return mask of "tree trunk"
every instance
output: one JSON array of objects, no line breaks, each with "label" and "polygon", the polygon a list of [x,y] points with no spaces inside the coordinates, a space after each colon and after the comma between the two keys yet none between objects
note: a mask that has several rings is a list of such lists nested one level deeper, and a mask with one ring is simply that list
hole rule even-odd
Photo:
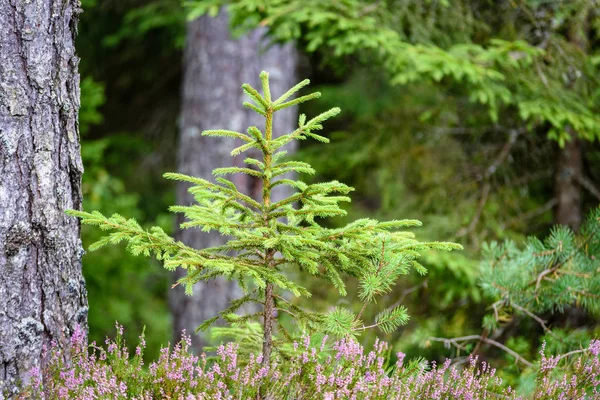
[{"label": "tree trunk", "polygon": [[[185,174],[212,179],[211,173],[214,168],[243,164],[243,157],[232,158],[229,153],[236,143],[227,138],[201,137],[201,132],[206,129],[226,129],[245,132],[247,127],[264,125],[263,117],[242,106],[244,96],[240,87],[242,83],[248,83],[260,89],[259,73],[262,69],[270,73],[271,91],[275,97],[295,84],[296,53],[292,44],[282,46],[269,44],[262,29],[253,31],[236,40],[230,36],[227,12],[222,10],[216,18],[205,16],[188,23],[186,48],[184,54],[184,74],[182,92],[182,112],[178,170]],[[185,329],[190,334],[200,324],[228,306],[231,300],[240,296],[240,290],[234,282],[219,279],[195,285],[193,297],[186,296],[180,286],[170,291],[170,305],[174,320],[175,338]],[[195,248],[204,248],[223,244],[225,240],[218,232],[204,233],[197,229],[188,229],[179,232],[176,238]],[[275,132],[286,133],[294,129],[296,122],[296,109],[287,109],[279,112],[274,127]],[[260,186],[257,180],[241,175],[235,175],[231,178],[241,191],[260,199]],[[192,204],[194,199],[187,193],[188,185],[180,183],[177,188],[177,204]],[[192,335],[193,348],[200,352],[205,342],[201,335]],[[177,279],[182,276],[183,270],[175,274]]]},{"label": "tree trunk", "polygon": [[571,140],[565,144],[564,148],[559,150],[557,161],[555,180],[555,191],[557,202],[555,214],[555,223],[565,225],[578,232],[582,222],[582,196],[580,184],[578,178],[582,175],[583,165],[582,147],[576,133],[571,132]]},{"label": "tree trunk", "polygon": [[[581,225],[583,219],[582,200],[582,189],[580,183],[583,171],[583,153],[582,144],[577,132],[571,128],[566,129],[572,139],[565,144],[564,148],[559,150],[559,154],[557,160],[555,180],[555,192],[557,203],[555,214],[555,223],[565,225],[577,232]],[[588,15],[594,8],[589,4],[586,11],[577,18],[573,20],[567,34],[569,41],[583,54],[587,54],[589,43],[589,30]],[[576,74],[570,78],[567,86],[573,90],[577,83],[578,75]]]},{"label": "tree trunk", "polygon": [[31,379],[30,369],[43,366],[43,348],[50,348],[52,341],[59,346],[66,345],[77,323],[87,330],[87,297],[81,269],[82,250],[79,221],[64,214],[65,209],[79,209],[81,205],[81,176],[83,171],[78,136],[79,83],[78,66],[74,45],[78,16],[80,12],[78,0],[46,0],[34,1],[0,0],[0,337],[0,399],[3,391],[11,397],[17,382],[27,383]]},{"label": "tree trunk", "polygon": [[[559,149],[555,174],[555,194],[557,201],[557,206],[555,212],[555,223],[569,226],[573,231],[578,232],[583,220],[582,197],[582,189],[580,182],[583,171],[583,147],[576,131],[570,127],[566,127],[571,139],[563,149]],[[567,35],[570,42],[582,53],[587,53],[589,28],[586,17],[582,20],[576,20],[572,21]],[[558,326],[568,326],[574,328],[587,325],[587,313],[575,304],[569,309],[554,323]],[[574,89],[577,83],[578,76],[576,74],[569,79],[567,87]],[[584,15],[591,12],[590,6]]]}]

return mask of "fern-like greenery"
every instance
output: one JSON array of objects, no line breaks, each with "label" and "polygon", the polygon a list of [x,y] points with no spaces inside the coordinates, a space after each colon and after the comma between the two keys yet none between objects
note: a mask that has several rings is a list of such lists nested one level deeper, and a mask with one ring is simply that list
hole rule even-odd
[{"label": "fern-like greenery", "polygon": [[[69,211],[70,215],[80,217],[83,223],[93,225],[112,232],[90,247],[93,251],[105,245],[127,242],[129,251],[136,255],[153,256],[163,261],[166,269],[184,268],[188,273],[179,281],[190,295],[195,283],[223,276],[237,281],[244,291],[244,296],[231,302],[230,306],[198,328],[205,329],[220,318],[237,326],[262,317],[263,362],[268,364],[273,349],[292,339],[293,332],[287,332],[280,322],[281,314],[289,314],[301,331],[310,332],[320,331],[339,336],[355,335],[368,328],[376,327],[389,333],[409,320],[406,308],[399,306],[382,311],[370,325],[366,326],[362,320],[364,309],[378,297],[392,290],[398,277],[413,269],[422,274],[427,270],[417,262],[422,251],[459,249],[460,245],[442,242],[419,242],[412,233],[398,230],[421,225],[417,220],[399,220],[380,222],[370,219],[360,219],[341,228],[331,229],[320,225],[320,219],[346,215],[339,203],[351,201],[347,194],[354,189],[337,181],[309,184],[284,177],[288,174],[315,174],[310,165],[303,162],[286,160],[283,146],[292,141],[310,138],[326,143],[328,139],[315,132],[322,130],[322,123],[340,112],[340,108],[333,108],[311,119],[301,114],[297,130],[277,137],[272,132],[274,112],[319,97],[319,92],[291,99],[293,95],[308,84],[308,80],[302,81],[275,100],[271,96],[268,73],[261,72],[262,94],[248,84],[241,85],[250,101],[243,104],[265,118],[264,130],[252,126],[245,133],[226,130],[207,130],[202,135],[229,137],[243,143],[231,151],[232,156],[255,148],[262,153],[262,159],[245,158],[247,166],[214,169],[215,182],[170,172],[165,178],[192,183],[190,191],[197,204],[171,207],[170,211],[184,214],[187,220],[181,225],[181,229],[201,229],[205,232],[217,231],[230,239],[225,245],[202,249],[195,249],[173,239],[157,227],[145,230],[134,220],[115,215],[109,218],[98,212]],[[285,270],[295,270],[327,281],[335,287],[340,295],[346,295],[344,276],[359,278],[359,295],[364,304],[358,313],[338,307],[324,314],[307,310],[299,306],[293,297],[311,297],[309,291],[289,278]],[[255,199],[239,191],[233,182],[222,177],[239,173],[246,174],[259,179],[262,184],[262,199]],[[283,186],[291,187],[295,192],[283,200],[273,201],[272,193]],[[245,315],[235,315],[247,303],[262,304],[262,311]],[[279,334],[274,339],[276,326]]]}]

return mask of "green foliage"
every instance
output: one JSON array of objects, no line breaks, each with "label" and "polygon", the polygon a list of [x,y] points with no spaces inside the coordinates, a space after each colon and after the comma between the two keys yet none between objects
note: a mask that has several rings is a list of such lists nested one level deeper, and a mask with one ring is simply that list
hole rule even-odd
[{"label": "green foliage", "polygon": [[[215,3],[228,4],[232,19],[232,26],[252,28],[261,25],[268,27],[272,36],[279,41],[299,40],[309,52],[322,49],[333,58],[341,58],[351,55],[381,66],[386,72],[391,83],[397,85],[419,82],[443,83],[452,82],[460,87],[471,102],[487,106],[491,122],[498,122],[501,110],[514,106],[521,120],[529,126],[549,125],[548,136],[563,145],[569,139],[568,128],[573,128],[584,140],[600,139],[600,119],[597,115],[597,106],[586,101],[589,90],[598,90],[597,82],[592,81],[585,89],[574,90],[572,85],[565,85],[563,68],[558,56],[540,46],[534,46],[523,40],[505,40],[493,37],[482,44],[462,41],[442,47],[430,42],[412,43],[403,31],[405,27],[397,21],[408,14],[406,2],[400,2],[403,6],[372,1],[356,0],[341,2],[269,0],[247,0],[231,2],[226,0]],[[210,10],[214,5],[208,5],[201,1],[187,1],[191,16],[195,17]],[[596,65],[569,58],[568,62],[591,77],[596,73]],[[453,8],[449,4],[438,8]]]},{"label": "green foliage", "polygon": [[[550,330],[546,331],[531,316],[503,302],[485,316],[478,264],[479,245],[485,241],[510,239],[522,252],[524,235],[546,235],[552,222],[554,141],[566,141],[564,126],[571,124],[583,138],[593,139],[598,111],[598,35],[600,23],[594,1],[576,0],[572,2],[527,0],[518,2],[436,1],[241,1],[207,0],[188,2],[190,13],[216,15],[222,4],[229,3],[233,33],[240,34],[261,24],[279,41],[294,39],[300,49],[311,48],[305,59],[310,65],[311,79],[323,93],[319,108],[340,106],[345,113],[319,134],[332,142],[324,152],[322,146],[303,141],[299,158],[313,167],[304,165],[302,183],[280,175],[274,184],[301,189],[315,181],[337,179],[355,188],[345,217],[315,220],[329,227],[339,227],[357,218],[391,219],[416,216],[424,223],[418,237],[429,240],[448,238],[468,244],[468,252],[425,252],[419,261],[429,270],[425,279],[417,274],[401,275],[390,293],[383,291],[380,280],[372,271],[362,281],[340,274],[349,298],[339,300],[337,291],[308,274],[287,269],[285,276],[311,293],[310,303],[312,310],[344,310],[357,317],[363,304],[360,296],[377,301],[377,306],[366,308],[355,325],[335,313],[307,314],[303,325],[314,328],[328,321],[362,333],[362,326],[376,323],[377,310],[405,304],[412,318],[402,329],[385,337],[410,356],[443,357],[441,346],[421,347],[430,336],[459,336],[483,328],[507,346],[533,361],[543,339],[550,348],[564,353],[599,335],[593,319],[588,318],[580,330],[563,325],[571,317],[556,313],[552,307],[534,310]],[[86,171],[84,178],[84,209],[135,217],[142,227],[159,224],[168,234],[171,222],[163,215],[152,219],[172,201],[158,194],[148,178],[172,167],[178,84],[184,28],[182,9],[178,0],[85,2],[78,41],[82,76],[94,76],[101,85],[82,79],[81,133],[91,129],[84,127],[100,103],[93,86],[105,86],[110,98],[103,110],[105,123],[89,132],[82,146]],[[155,349],[171,335],[164,297],[169,284],[164,272],[150,267],[147,261],[113,247],[84,255],[84,266],[90,301],[90,338],[101,341],[116,318],[137,332],[144,324],[153,327],[147,341]],[[243,338],[243,349],[260,350],[262,329],[254,321],[258,316],[234,316],[229,307],[222,315],[232,326],[212,329],[218,339]],[[303,316],[298,299],[283,295],[275,302],[289,301],[288,312],[277,312],[278,334],[283,335],[297,327],[291,313]],[[598,144],[585,143],[585,174],[597,182]],[[501,363],[505,353],[472,341],[463,345]],[[509,355],[502,369],[512,380],[523,371]],[[519,137],[503,162],[494,162],[515,131]],[[99,230],[83,226],[84,245],[100,239]],[[239,300],[245,306],[261,295],[249,280],[249,293]],[[262,161],[249,158],[245,171],[257,177]],[[299,105],[307,115],[318,115],[320,111],[309,102]],[[583,192],[584,208],[596,207],[597,199]],[[550,282],[543,280],[541,290],[553,297]],[[480,83],[473,79],[486,70],[502,75],[482,76]],[[264,114],[252,101],[244,106]],[[361,340],[373,342],[375,334],[369,334]],[[535,376],[518,379],[535,384]],[[502,294],[496,294],[491,302],[502,301]],[[129,132],[118,137],[112,134],[117,130]],[[132,159],[131,150],[142,156]],[[448,61],[437,62],[447,53]]]},{"label": "green foliage", "polygon": [[103,84],[94,80],[90,75],[81,80],[80,88],[81,94],[81,107],[79,111],[79,119],[80,135],[85,136],[91,125],[97,125],[103,121],[103,116],[98,109],[100,107],[105,103],[105,93]]},{"label": "green foliage", "polygon": [[592,212],[577,236],[567,227],[557,225],[543,242],[535,237],[529,238],[522,249],[510,241],[500,244],[493,242],[484,247],[484,262],[482,266],[482,282],[484,290],[495,300],[494,312],[498,313],[503,308],[513,308],[515,312],[532,314],[561,313],[574,305],[578,305],[593,315],[597,315],[600,310],[600,276],[597,271],[600,266],[600,208]]},{"label": "green foliage", "polygon": [[[272,37],[283,42],[294,40],[303,49],[317,54],[312,58],[354,73],[358,64],[369,72],[360,79],[336,76],[337,91],[327,88],[336,105],[342,97],[344,110],[353,109],[353,118],[344,122],[339,130],[328,136],[340,157],[333,157],[309,146],[309,161],[323,171],[334,171],[358,189],[359,207],[350,210],[352,216],[368,213],[389,218],[415,211],[432,230],[424,232],[424,237],[453,237],[471,245],[474,255],[483,241],[509,238],[519,242],[524,234],[543,233],[551,225],[551,209],[555,203],[551,168],[547,165],[555,160],[555,142],[562,146],[574,136],[593,143],[600,137],[598,62],[598,15],[596,3],[583,0],[564,2],[523,1],[516,4],[468,1],[438,2],[388,2],[352,0],[343,2],[242,0],[210,3],[228,4],[233,30],[267,26]],[[463,264],[448,274],[448,268],[433,270],[427,290],[431,298],[444,298],[443,307],[436,300],[420,310],[437,330],[458,334],[483,315],[473,311],[472,300],[479,298],[478,273]],[[203,13],[201,2],[188,2],[191,14]],[[597,191],[592,188],[587,206],[596,206]],[[444,261],[455,266],[462,261],[452,255]],[[537,335],[528,336],[532,348],[537,347]],[[590,143],[589,158],[597,146]],[[415,282],[401,282],[409,289]]]},{"label": "green foliage", "polygon": [[[515,358],[522,364],[532,366],[526,359],[536,357],[540,349],[566,353],[576,353],[598,335],[598,327],[592,324],[580,327],[569,321],[574,316],[581,318],[585,315],[594,318],[600,310],[600,280],[598,273],[600,254],[600,207],[591,212],[578,234],[563,226],[555,226],[548,237],[542,241],[535,237],[528,238],[522,247],[508,240],[501,244],[494,242],[484,245],[483,260],[481,264],[481,286],[491,303],[488,314],[482,317],[482,335],[470,335],[449,339],[430,339],[444,342],[455,347],[457,351],[472,351],[475,347],[466,343],[477,341],[477,348],[486,343],[501,350],[507,364],[502,376],[525,391],[535,385],[535,376],[530,373],[523,374],[522,369],[512,364]],[[496,340],[507,331],[511,331],[503,345]]]},{"label": "green foliage", "polygon": [[[107,249],[102,253],[86,253],[82,259],[89,305],[92,311],[88,317],[89,339],[100,344],[113,328],[114,321],[120,321],[133,329],[126,333],[128,343],[135,343],[133,332],[142,330],[144,326],[153,326],[153,334],[146,338],[147,344],[147,353],[152,357],[157,356],[162,345],[171,337],[171,325],[164,295],[160,295],[168,290],[169,284],[167,275],[159,270],[148,268],[148,262],[122,252],[117,248]],[[124,182],[109,171],[110,164],[107,155],[114,152],[120,137],[106,137],[98,139],[90,139],[90,130],[103,121],[104,117],[99,108],[106,102],[104,84],[95,80],[90,75],[81,80],[81,107],[79,117],[83,163],[85,168],[82,184],[83,207],[87,209],[96,209],[108,214],[128,212],[140,220],[145,219],[143,213],[137,210],[140,200],[140,195],[126,191]],[[98,241],[101,237],[101,233],[91,227],[83,226],[81,235],[84,245]],[[172,224],[169,218],[158,216],[155,222],[169,228]],[[146,307],[138,307],[143,303]]]},{"label": "green foliage", "polygon": [[160,29],[164,29],[167,33],[171,42],[177,47],[182,47],[184,43],[185,33],[185,14],[180,2],[176,0],[156,0],[139,7],[133,7],[125,14],[123,22],[118,31],[104,38],[103,44],[108,47],[113,47],[117,46],[126,40],[139,39],[151,32]]},{"label": "green foliage", "polygon": [[[170,211],[184,214],[187,220],[180,227],[184,229],[199,228],[206,232],[217,231],[230,239],[224,245],[205,249],[194,249],[174,240],[158,226],[145,231],[134,219],[127,219],[117,214],[109,218],[97,212],[70,211],[70,214],[81,218],[83,223],[96,226],[112,232],[94,244],[92,250],[125,241],[130,252],[135,255],[154,256],[168,269],[183,268],[188,272],[179,281],[190,295],[195,283],[221,276],[238,281],[246,295],[232,302],[231,306],[206,323],[203,328],[220,317],[227,322],[236,323],[263,316],[265,336],[271,331],[273,310],[290,315],[299,327],[307,331],[324,330],[339,336],[352,335],[365,328],[361,321],[363,310],[379,296],[389,292],[398,278],[413,269],[420,273],[426,271],[417,261],[423,251],[459,249],[460,245],[442,242],[419,242],[412,232],[397,230],[421,225],[417,220],[397,220],[382,222],[370,219],[361,219],[339,228],[327,228],[320,225],[320,219],[346,215],[338,203],[351,201],[346,195],[354,189],[337,181],[309,184],[295,180],[274,178],[289,173],[313,173],[312,168],[307,163],[282,159],[286,153],[281,148],[290,141],[311,138],[327,143],[325,137],[314,132],[322,129],[322,123],[340,112],[336,107],[309,120],[304,115],[300,115],[298,128],[292,132],[275,137],[272,131],[273,115],[276,111],[319,96],[319,92],[287,101],[298,90],[309,82],[303,81],[276,100],[272,101],[267,72],[262,72],[262,94],[246,83],[241,87],[253,102],[246,105],[265,117],[264,131],[252,126],[244,133],[221,130],[207,130],[202,135],[232,137],[245,143],[231,151],[234,156],[254,148],[260,150],[264,159],[247,158],[246,163],[254,168],[229,167],[214,170],[216,184],[204,179],[171,173],[165,178],[192,183],[190,190],[197,204],[189,206],[173,206]],[[303,309],[286,298],[290,294],[296,297],[310,297],[310,291],[287,277],[286,269],[324,279],[334,286],[340,295],[347,294],[343,275],[359,278],[364,306],[357,315],[348,310],[335,309],[324,315],[318,315]],[[238,173],[258,177],[262,183],[262,202],[239,191],[233,182],[219,176]],[[389,333],[408,321],[408,315],[402,306],[379,313],[373,326]],[[265,312],[239,317],[231,316],[248,302],[263,304]],[[272,193],[280,185],[290,186],[296,192],[282,200],[271,202]],[[267,359],[271,350],[266,346],[263,351]],[[282,332],[283,341],[291,336],[286,332]],[[264,343],[270,343],[271,337],[265,337]]]}]

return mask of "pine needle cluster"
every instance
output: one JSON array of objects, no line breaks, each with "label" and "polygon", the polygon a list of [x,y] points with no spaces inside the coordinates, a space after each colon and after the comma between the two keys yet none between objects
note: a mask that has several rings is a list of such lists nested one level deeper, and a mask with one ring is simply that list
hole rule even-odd
[{"label": "pine needle cluster", "polygon": [[600,268],[600,207],[591,212],[577,235],[566,226],[555,226],[549,236],[543,241],[535,237],[530,237],[521,249],[510,240],[502,244],[493,242],[485,246],[482,270],[482,279],[483,287],[496,301],[493,306],[494,315],[486,318],[488,328],[493,329],[498,320],[506,310],[512,310],[518,314],[525,314],[542,323],[543,328],[548,329],[536,314],[562,313],[574,306],[579,306],[592,315],[598,315],[600,311],[600,276],[597,272]]},{"label": "pine needle cluster", "polygon": [[[187,221],[181,224],[181,229],[200,229],[205,232],[216,231],[229,238],[225,245],[202,249],[191,248],[169,236],[159,228],[143,229],[135,220],[116,215],[106,217],[98,212],[69,211],[71,215],[79,217],[83,222],[112,232],[90,247],[93,251],[105,245],[126,242],[130,252],[136,255],[153,256],[162,261],[167,269],[183,268],[188,272],[178,283],[184,285],[189,295],[195,283],[222,276],[238,282],[245,294],[232,302],[229,307],[200,326],[203,330],[219,319],[236,325],[262,319],[263,362],[268,363],[272,351],[291,339],[294,332],[287,332],[280,322],[282,314],[289,314],[301,331],[308,333],[323,332],[339,337],[355,335],[368,328],[377,328],[389,333],[408,321],[406,308],[399,306],[382,311],[370,325],[365,326],[361,318],[367,305],[375,302],[376,298],[392,291],[398,278],[412,270],[424,275],[426,269],[417,261],[423,251],[460,249],[460,245],[442,242],[422,242],[417,240],[412,232],[400,230],[421,225],[418,220],[397,220],[382,222],[371,219],[360,219],[340,228],[333,229],[321,225],[322,219],[347,215],[339,204],[350,201],[348,194],[354,189],[337,181],[309,184],[302,181],[286,178],[287,174],[314,174],[312,167],[305,162],[288,160],[283,146],[294,140],[314,139],[327,144],[328,139],[316,132],[321,131],[323,122],[339,113],[340,108],[333,108],[311,119],[300,114],[297,130],[277,137],[272,134],[274,112],[320,97],[318,92],[291,99],[294,94],[310,83],[306,80],[302,81],[275,100],[271,96],[268,74],[264,71],[260,74],[262,94],[248,84],[241,85],[249,100],[243,104],[265,118],[264,130],[250,126],[246,133],[224,130],[206,130],[202,135],[229,137],[242,143],[231,151],[232,157],[255,148],[262,153],[262,159],[249,157],[245,159],[245,167],[218,168],[213,171],[215,182],[175,173],[164,174],[166,178],[191,183],[189,191],[195,198],[195,204],[170,207],[171,212],[183,214]],[[325,314],[300,307],[296,298],[312,296],[307,289],[290,278],[289,270],[327,281],[343,296],[347,294],[344,279],[348,276],[358,279],[363,306],[359,313],[336,307]],[[239,191],[235,184],[224,176],[241,173],[255,177],[262,184],[262,199],[256,199]],[[241,315],[235,314],[247,303],[257,303],[263,307],[260,312]],[[273,201],[273,192],[284,186],[290,187],[294,193],[282,200]]]}]

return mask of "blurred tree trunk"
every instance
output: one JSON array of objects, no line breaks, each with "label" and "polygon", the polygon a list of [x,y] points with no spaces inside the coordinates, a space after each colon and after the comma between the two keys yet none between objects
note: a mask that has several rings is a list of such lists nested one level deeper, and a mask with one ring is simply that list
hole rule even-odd
[{"label": "blurred tree trunk", "polygon": [[[182,90],[182,112],[178,162],[178,169],[180,173],[211,179],[212,169],[232,165],[242,165],[244,157],[231,158],[230,152],[236,143],[227,138],[202,137],[201,132],[206,129],[215,128],[245,132],[247,127],[264,125],[263,117],[242,106],[244,96],[240,87],[242,83],[249,83],[260,89],[259,72],[264,69],[270,73],[271,91],[275,97],[297,83],[295,74],[297,55],[292,44],[282,46],[269,44],[263,29],[253,31],[237,39],[232,38],[229,31],[228,14],[222,9],[216,18],[204,16],[188,23],[184,62],[184,74]],[[241,291],[234,282],[219,279],[204,283],[199,283],[194,287],[194,296],[185,296],[183,288],[179,286],[170,291],[170,305],[174,320],[174,333],[177,338],[184,328],[190,334],[205,320],[214,316],[229,305],[230,300],[240,297]],[[196,248],[222,245],[226,240],[218,232],[204,233],[197,228],[178,231],[177,239]],[[289,109],[278,113],[274,125],[274,132],[286,133],[294,129],[296,121],[295,109]],[[241,191],[260,198],[258,181],[242,175],[235,175],[231,178]],[[189,185],[180,183],[177,188],[177,204],[193,204],[193,198],[187,192]],[[193,348],[199,352],[206,343],[201,335],[192,335]],[[181,277],[183,271],[177,271],[176,279]],[[183,221],[179,217],[178,224]]]},{"label": "blurred tree trunk", "polygon": [[80,153],[78,128],[79,90],[78,59],[75,53],[74,42],[80,10],[78,0],[46,0],[33,2],[0,0],[0,337],[0,394],[4,391],[12,392],[17,381],[30,381],[30,369],[43,365],[42,352],[54,342],[61,346],[66,345],[77,323],[87,330],[87,296],[81,270],[82,247],[78,219],[64,215],[65,209],[79,209],[81,205],[81,177],[83,170]]},{"label": "blurred tree trunk", "polygon": [[[555,175],[555,193],[557,201],[557,207],[555,213],[555,223],[569,226],[573,231],[578,232],[583,220],[582,197],[582,189],[580,182],[583,175],[583,147],[576,131],[572,129],[568,129],[571,140],[565,144],[564,148],[559,150]],[[569,41],[582,53],[587,53],[588,47],[588,39],[587,12],[582,13],[583,19],[573,21],[568,36]],[[587,322],[587,313],[580,307],[573,305],[564,315],[557,318],[557,325],[576,327],[584,326]],[[570,79],[568,86],[574,87],[579,76],[575,74]]]},{"label": "blurred tree trunk", "polygon": [[[569,129],[570,141],[566,143],[564,148],[559,150],[559,154],[557,160],[555,180],[555,192],[557,203],[555,214],[555,223],[566,225],[577,232],[581,225],[583,219],[582,202],[582,189],[580,183],[583,171],[583,149],[577,133],[573,129]],[[589,41],[588,13],[592,10],[591,6],[587,11],[583,12],[572,24],[568,33],[568,40],[582,53],[587,53]],[[568,86],[572,88],[576,85],[579,71],[572,71],[573,75],[570,79]],[[574,64],[575,69],[580,68]]]},{"label": "blurred tree trunk", "polygon": [[575,132],[570,132],[571,140],[566,143],[564,148],[559,150],[557,161],[555,180],[555,188],[557,203],[555,214],[555,223],[565,225],[578,232],[582,222],[582,193],[579,178],[582,174],[583,170],[583,164],[582,145]]}]

